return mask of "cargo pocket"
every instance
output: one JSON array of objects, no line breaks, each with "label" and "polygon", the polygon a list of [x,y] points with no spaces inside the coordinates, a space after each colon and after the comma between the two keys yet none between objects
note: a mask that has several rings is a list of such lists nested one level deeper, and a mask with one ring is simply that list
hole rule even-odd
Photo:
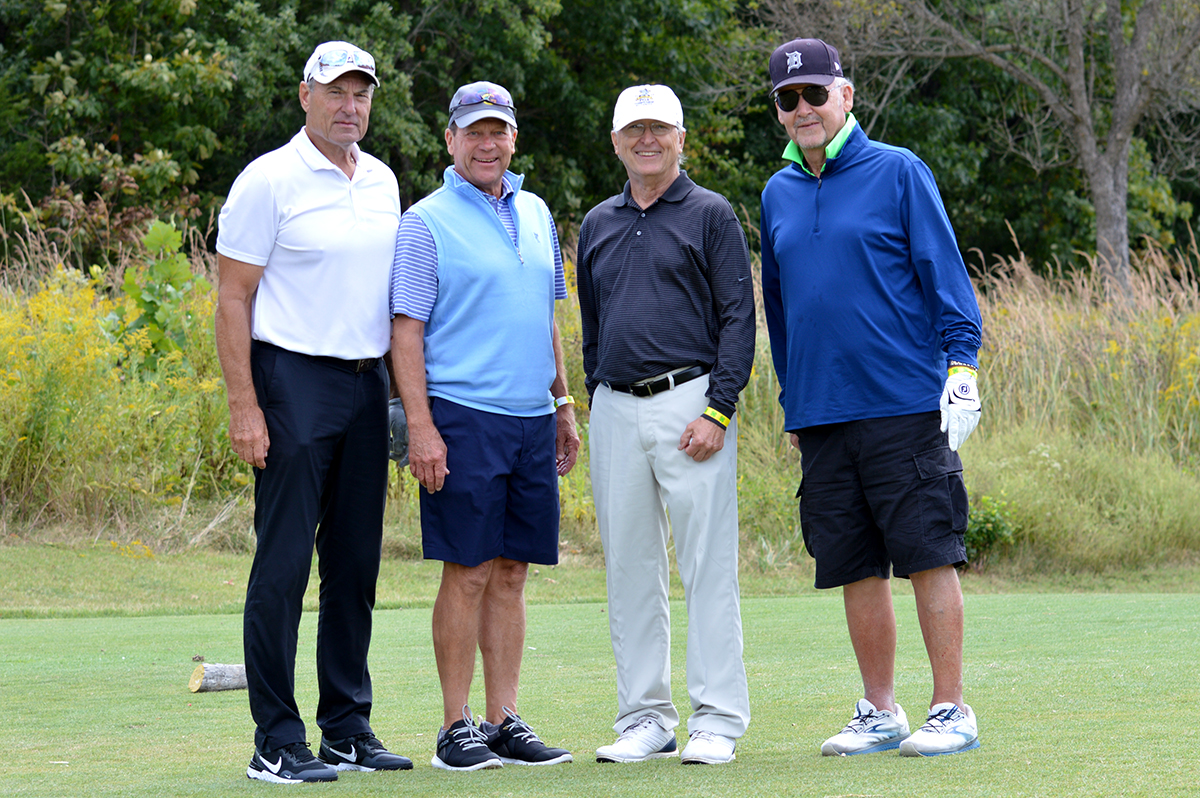
[{"label": "cargo pocket", "polygon": [[810,544],[808,531],[809,526],[806,522],[806,517],[805,506],[803,499],[804,482],[803,476],[794,497],[798,500],[800,524],[800,528],[804,547],[809,556],[815,559],[815,555]]},{"label": "cargo pocket", "polygon": [[939,527],[958,533],[966,532],[969,503],[962,474],[963,470],[961,458],[946,445],[914,454],[913,458],[921,483],[921,511],[926,534],[935,533]]}]

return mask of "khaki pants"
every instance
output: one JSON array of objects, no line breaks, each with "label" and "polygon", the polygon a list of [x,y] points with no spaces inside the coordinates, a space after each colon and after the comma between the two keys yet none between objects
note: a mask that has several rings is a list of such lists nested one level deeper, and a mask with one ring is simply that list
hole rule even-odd
[{"label": "khaki pants", "polygon": [[671,698],[670,627],[668,596],[668,534],[674,537],[677,563],[685,591],[688,615],[687,678],[692,714],[688,722],[689,733],[704,730],[736,739],[744,734],[750,718],[747,682],[742,657],[743,646],[738,579],[738,530],[736,480],[736,418],[727,430],[723,450],[699,464],[677,448],[685,427],[705,411],[708,377],[700,377],[665,393],[644,399],[599,386],[592,401],[589,442],[591,479],[606,563],[610,628],[617,669],[618,713],[614,728],[620,733],[642,716],[651,715],[670,731],[680,720]]}]

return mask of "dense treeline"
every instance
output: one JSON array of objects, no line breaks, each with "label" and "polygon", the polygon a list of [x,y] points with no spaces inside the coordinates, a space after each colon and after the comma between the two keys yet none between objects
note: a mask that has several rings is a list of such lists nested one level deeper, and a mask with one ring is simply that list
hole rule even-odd
[{"label": "dense treeline", "polygon": [[[761,186],[777,167],[785,138],[766,97],[765,58],[776,44],[795,35],[826,35],[819,29],[773,31],[757,3],[746,0],[417,0],[76,0],[2,0],[0,18],[0,224],[9,235],[27,223],[62,232],[61,246],[78,266],[109,262],[118,247],[138,241],[152,217],[206,219],[245,162],[287,140],[303,122],[295,91],[304,61],[316,41],[344,37],[372,51],[380,65],[383,86],[376,96],[366,147],[396,170],[405,207],[436,186],[447,160],[441,136],[449,95],[464,81],[486,78],[508,85],[518,102],[521,128],[516,166],[548,201],[562,225],[576,224],[594,203],[618,190],[624,179],[608,140],[612,104],[620,89],[635,82],[667,82],[683,97],[687,114],[689,171],[698,181],[724,193],[754,222]],[[1014,235],[1033,263],[1072,263],[1077,251],[1094,251],[1095,214],[1079,171],[1070,161],[1034,166],[1014,153],[1002,124],[1022,95],[1016,81],[980,62],[927,59],[912,62],[885,101],[865,96],[856,111],[872,136],[913,149],[933,166],[969,262],[1015,251]],[[1200,197],[1194,171],[1160,172],[1152,125],[1130,146],[1129,239],[1186,244],[1192,206]],[[843,55],[862,92],[878,91],[879,61]]]}]

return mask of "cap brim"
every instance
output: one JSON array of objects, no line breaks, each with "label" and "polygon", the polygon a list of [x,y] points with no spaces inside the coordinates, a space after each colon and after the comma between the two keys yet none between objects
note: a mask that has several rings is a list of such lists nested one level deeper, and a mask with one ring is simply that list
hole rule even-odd
[{"label": "cap brim", "polygon": [[798,85],[815,85],[830,86],[836,81],[838,76],[817,74],[818,75],[794,75],[786,78],[773,87],[773,91],[778,91],[781,89]]},{"label": "cap brim", "polygon": [[376,75],[361,69],[353,65],[347,65],[343,67],[329,71],[322,75],[315,72],[311,75],[312,79],[319,83],[326,85],[347,73],[356,72],[362,75],[378,87],[380,82]]},{"label": "cap brim", "polygon": [[463,112],[459,111],[451,115],[450,122],[460,128],[464,128],[484,119],[493,118],[506,122],[515,129],[517,125],[515,114],[508,109],[502,109],[494,106]]},{"label": "cap brim", "polygon": [[667,114],[656,114],[651,112],[640,114],[632,115],[627,118],[623,118],[619,120],[614,119],[614,123],[613,132],[618,132],[630,124],[644,119],[663,123],[675,127],[679,130],[684,131],[683,127],[677,119],[667,118]]}]

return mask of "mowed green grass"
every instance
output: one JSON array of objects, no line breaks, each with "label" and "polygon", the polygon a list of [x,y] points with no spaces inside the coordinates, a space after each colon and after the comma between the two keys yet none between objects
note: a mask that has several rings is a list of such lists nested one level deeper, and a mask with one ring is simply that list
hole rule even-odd
[{"label": "mowed green grass", "polygon": [[[840,597],[834,592],[787,598],[751,598],[742,602],[753,720],[732,765],[683,767],[674,759],[625,766],[596,764],[593,749],[611,741],[616,687],[603,602],[532,604],[519,710],[549,742],[575,751],[574,764],[478,773],[446,773],[429,767],[441,705],[425,607],[377,611],[371,665],[375,688],[373,726],[388,746],[415,759],[414,772],[342,775],[337,783],[286,788],[249,781],[244,774],[253,743],[245,691],[193,695],[186,687],[197,654],[212,662],[241,662],[241,616],[228,614],[131,617],[13,618],[0,619],[0,702],[9,741],[0,765],[0,794],[7,796],[194,796],[267,795],[290,789],[323,795],[486,796],[1182,796],[1199,794],[1195,713],[1200,691],[1200,602],[1194,594],[1065,594],[967,595],[967,698],[980,718],[982,749],[962,755],[912,761],[891,753],[845,758],[822,758],[817,746],[845,723],[862,688],[846,636]],[[910,595],[899,595],[898,699],[918,723],[929,700],[928,670]],[[314,612],[304,615],[296,679],[298,700],[315,740]],[[674,701],[687,715],[684,606],[674,602]],[[478,678],[475,705],[483,707]]]}]

